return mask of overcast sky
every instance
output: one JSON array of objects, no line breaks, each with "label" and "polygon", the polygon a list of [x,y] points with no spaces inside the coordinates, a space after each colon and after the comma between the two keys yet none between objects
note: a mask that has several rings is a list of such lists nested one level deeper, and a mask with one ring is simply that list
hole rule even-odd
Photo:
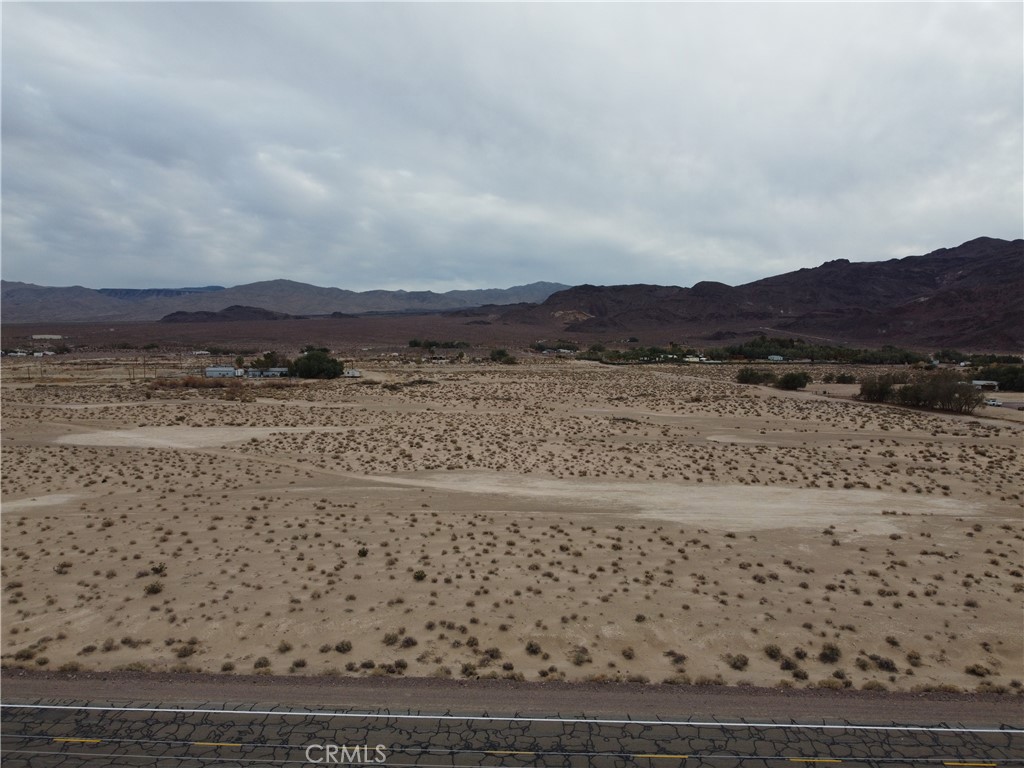
[{"label": "overcast sky", "polygon": [[99,288],[231,285],[280,278],[357,290],[503,287],[546,279],[571,284],[744,282],[837,258],[865,261],[924,253],[981,236],[1021,238],[1024,203],[1024,22],[1021,2],[989,4],[480,4],[4,3],[2,9],[2,276],[8,280]]}]

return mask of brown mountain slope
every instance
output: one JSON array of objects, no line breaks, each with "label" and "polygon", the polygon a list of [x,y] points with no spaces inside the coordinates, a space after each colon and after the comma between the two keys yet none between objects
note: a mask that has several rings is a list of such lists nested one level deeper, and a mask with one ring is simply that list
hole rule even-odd
[{"label": "brown mountain slope", "polygon": [[1016,350],[1024,346],[1024,240],[1009,241],[983,237],[952,248],[890,261],[852,263],[843,259],[734,287],[705,281],[688,288],[643,285],[603,286],[584,285],[556,293],[536,307],[507,311],[504,321],[543,324],[561,320],[565,331],[642,331],[674,329],[682,336],[705,339],[721,333],[738,334],[771,332],[824,336],[839,341]]}]

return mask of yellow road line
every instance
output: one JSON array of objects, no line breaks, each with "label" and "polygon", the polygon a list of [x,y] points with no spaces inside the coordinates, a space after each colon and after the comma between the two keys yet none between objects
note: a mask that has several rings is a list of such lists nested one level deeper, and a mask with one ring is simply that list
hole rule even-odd
[{"label": "yellow road line", "polygon": [[632,756],[635,758],[662,759],[688,759],[689,755],[659,754],[636,754]]},{"label": "yellow road line", "polygon": [[224,747],[240,747],[243,745],[240,743],[227,743],[205,742],[193,742],[192,744],[195,746],[201,746]]},{"label": "yellow road line", "polygon": [[69,737],[53,737],[54,742],[73,743],[102,743],[101,739],[72,738]]},{"label": "yellow road line", "polygon": [[947,762],[943,761],[944,766],[970,767],[977,768],[993,768],[999,764],[995,763],[984,763],[962,762]]}]

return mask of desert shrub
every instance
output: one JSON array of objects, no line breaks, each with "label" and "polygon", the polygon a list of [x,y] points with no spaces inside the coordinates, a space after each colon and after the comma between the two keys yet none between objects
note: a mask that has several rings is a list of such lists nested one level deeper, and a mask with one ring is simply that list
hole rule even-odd
[{"label": "desert shrub", "polygon": [[823,663],[835,663],[841,658],[841,651],[837,645],[829,642],[824,644],[818,656],[819,660]]},{"label": "desert shrub", "polygon": [[814,684],[814,687],[821,689],[832,690],[840,690],[844,688],[843,681],[833,678],[825,678]]},{"label": "desert shrub", "polygon": [[254,669],[264,669],[269,668],[271,663],[269,659],[265,656],[259,656],[254,662]]},{"label": "desert shrub", "polygon": [[730,668],[739,671],[741,671],[747,668],[749,661],[748,657],[743,654],[727,654],[725,659]]},{"label": "desert shrub", "polygon": [[779,660],[782,654],[779,646],[775,644],[767,644],[763,649],[767,657],[772,660]]},{"label": "desert shrub", "polygon": [[665,656],[670,659],[673,664],[678,667],[682,666],[686,662],[687,658],[686,655],[677,651],[671,649],[664,652]]},{"label": "desert shrub", "polygon": [[530,640],[532,641],[528,641],[525,647],[526,652],[530,655],[539,655],[542,651],[540,644],[535,641]]},{"label": "desert shrub", "polygon": [[573,664],[577,666],[581,666],[592,661],[592,658],[588,650],[585,646],[580,645],[575,647],[570,654],[570,659]]},{"label": "desert shrub", "polygon": [[869,654],[869,658],[879,670],[894,673],[898,671],[898,669],[895,663],[892,659],[875,654]]},{"label": "desert shrub", "polygon": [[347,640],[342,640],[335,644],[334,648],[336,652],[343,653],[349,653],[352,649],[352,643]]},{"label": "desert shrub", "polygon": [[789,372],[780,377],[775,384],[776,388],[784,390],[794,390],[803,389],[812,381],[812,377],[807,373],[802,371],[800,372]]},{"label": "desert shrub", "polygon": [[736,377],[737,383],[746,384],[754,384],[756,385],[770,383],[775,381],[776,377],[773,372],[761,369],[753,368],[748,366],[742,368],[737,372]]},{"label": "desert shrub", "polygon": [[717,686],[724,685],[724,680],[719,674],[714,677],[703,675],[693,680],[693,685],[698,686]]},{"label": "desert shrub", "polygon": [[144,593],[147,595],[155,595],[161,593],[163,590],[163,584],[158,581],[154,581],[147,584],[144,589]]}]

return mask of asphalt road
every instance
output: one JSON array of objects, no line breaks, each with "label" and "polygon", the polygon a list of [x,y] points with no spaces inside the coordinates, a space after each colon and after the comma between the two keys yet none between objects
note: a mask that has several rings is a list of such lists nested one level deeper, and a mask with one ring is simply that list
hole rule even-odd
[{"label": "asphalt road", "polygon": [[[491,713],[453,705],[480,695],[478,686],[436,685],[432,681],[374,687],[340,686],[341,696],[350,700],[395,699],[398,688],[411,688],[426,699],[421,709],[370,710],[356,706],[334,708],[280,703],[297,692],[289,686],[260,686],[249,689],[262,694],[284,691],[272,702],[185,701],[180,683],[164,690],[178,695],[161,703],[142,704],[97,699],[107,692],[102,680],[83,686],[81,681],[66,681],[67,697],[30,698],[32,693],[60,685],[59,679],[32,683],[4,678],[1,733],[2,766],[270,766],[274,765],[497,766],[721,766],[840,765],[867,766],[1024,766],[1024,729],[1020,721],[1020,700],[997,703],[992,713],[970,701],[904,701],[910,713],[932,705],[940,713],[958,708],[970,720],[981,710],[997,720],[1016,717],[1016,722],[983,724],[883,722],[884,716],[857,722],[828,717],[793,719],[780,714],[792,710],[792,698],[772,692],[748,692],[763,716],[728,719],[678,714],[689,710],[686,691],[636,690],[636,700],[669,696],[661,702],[665,716],[648,716],[646,707],[626,705],[630,716],[521,714],[521,688],[494,687]],[[547,697],[556,711],[576,689],[578,703],[599,702],[600,689],[524,687],[535,711]],[[822,712],[837,708],[829,698],[797,697],[798,708],[817,702]],[[901,711],[901,701],[875,699],[876,712]],[[723,695],[727,709],[748,706],[731,693]],[[147,693],[160,684],[141,679],[136,690]],[[618,690],[609,693],[628,700],[635,692]],[[321,700],[337,700],[337,688]]]}]

